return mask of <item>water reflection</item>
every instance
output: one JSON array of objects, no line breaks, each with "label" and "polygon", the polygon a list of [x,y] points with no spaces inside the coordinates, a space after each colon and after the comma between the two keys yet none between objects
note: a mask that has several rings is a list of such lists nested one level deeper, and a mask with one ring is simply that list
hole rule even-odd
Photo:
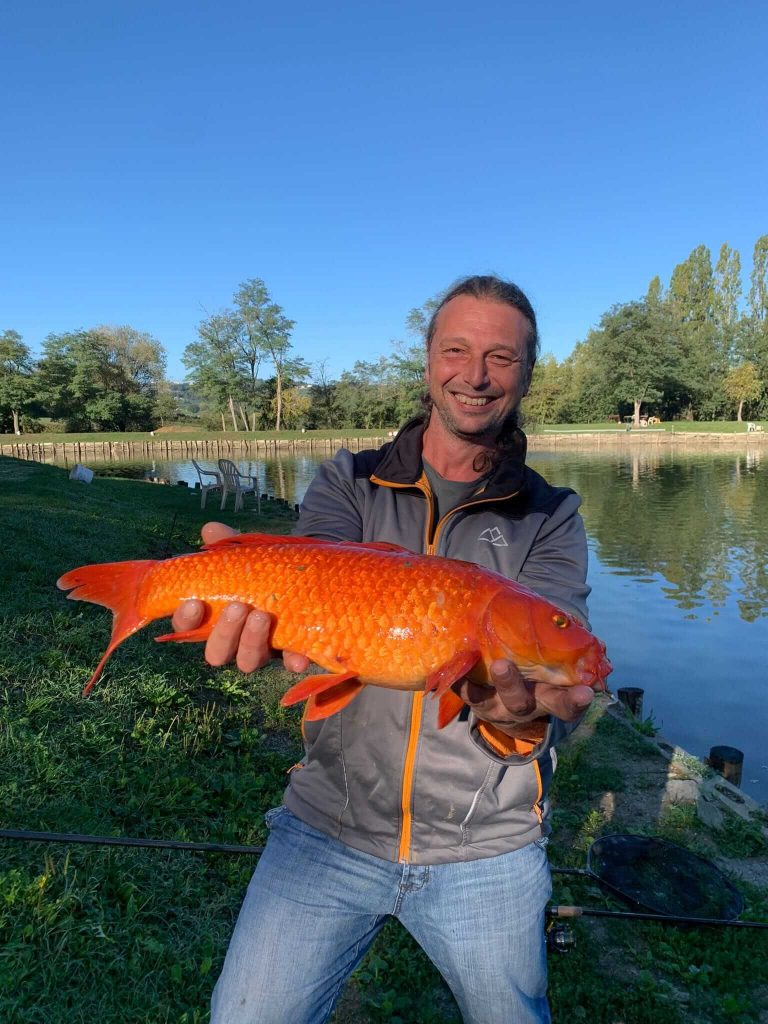
[{"label": "water reflection", "polygon": [[768,488],[758,453],[685,456],[672,452],[644,451],[604,458],[564,456],[541,467],[549,478],[573,487],[584,499],[583,514],[599,560],[619,574],[630,574],[639,580],[664,579],[664,595],[688,612],[703,608],[722,608],[731,597],[736,598],[741,616],[750,621],[766,614],[768,607],[768,518],[764,513]]}]

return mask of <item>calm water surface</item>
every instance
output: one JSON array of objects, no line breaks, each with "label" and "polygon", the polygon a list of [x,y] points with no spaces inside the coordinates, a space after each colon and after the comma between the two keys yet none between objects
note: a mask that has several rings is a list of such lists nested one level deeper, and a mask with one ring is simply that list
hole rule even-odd
[{"label": "calm water surface", "polygon": [[[667,450],[628,450],[605,452],[532,452],[530,463],[551,482],[572,487],[583,497],[583,512],[590,543],[591,622],[596,633],[606,641],[615,669],[610,686],[641,686],[645,691],[644,708],[669,739],[700,757],[714,744],[729,744],[745,751],[743,789],[757,799],[768,803],[768,459],[759,452],[691,455]],[[324,456],[304,456],[238,462],[242,471],[258,475],[262,491],[298,503]],[[193,483],[197,478],[190,462],[143,464],[143,471]]]}]

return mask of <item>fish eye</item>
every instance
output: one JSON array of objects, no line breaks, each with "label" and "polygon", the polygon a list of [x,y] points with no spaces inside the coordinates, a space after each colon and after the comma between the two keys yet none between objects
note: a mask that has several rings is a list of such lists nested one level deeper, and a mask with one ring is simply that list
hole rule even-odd
[{"label": "fish eye", "polygon": [[555,613],[552,617],[552,622],[559,628],[566,628],[568,625],[568,619],[566,615],[562,613]]}]

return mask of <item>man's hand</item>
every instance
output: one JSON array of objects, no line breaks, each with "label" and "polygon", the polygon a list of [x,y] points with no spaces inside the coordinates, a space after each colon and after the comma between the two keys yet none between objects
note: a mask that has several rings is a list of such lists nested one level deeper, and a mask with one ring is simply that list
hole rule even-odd
[{"label": "man's hand", "polygon": [[[205,647],[205,661],[214,666],[220,666],[234,661],[242,672],[250,673],[262,667],[275,656],[269,644],[269,637],[272,625],[272,617],[267,613],[252,609],[247,605],[237,601],[227,606],[212,630]],[[177,632],[195,629],[203,619],[205,607],[202,601],[193,599],[182,603],[172,617],[173,628]],[[204,525],[202,529],[203,541],[207,544],[234,535],[237,531],[221,523],[212,522]],[[309,663],[308,658],[293,652],[283,651],[284,666],[290,671],[299,672],[305,671]]]},{"label": "man's hand", "polygon": [[513,663],[499,658],[489,666],[491,685],[478,685],[466,679],[455,685],[455,690],[472,709],[477,717],[486,721],[512,736],[523,734],[526,723],[550,714],[564,721],[573,721],[579,718],[592,701],[594,694],[591,688],[585,685],[559,685],[541,682],[537,683],[524,679]]}]

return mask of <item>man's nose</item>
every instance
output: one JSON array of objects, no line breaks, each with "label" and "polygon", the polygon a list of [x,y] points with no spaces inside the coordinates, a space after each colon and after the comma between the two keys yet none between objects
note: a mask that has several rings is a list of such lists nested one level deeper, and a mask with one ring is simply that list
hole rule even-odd
[{"label": "man's nose", "polygon": [[471,359],[465,367],[465,380],[474,388],[479,389],[488,385],[489,381],[488,371],[485,359],[481,355]]}]

